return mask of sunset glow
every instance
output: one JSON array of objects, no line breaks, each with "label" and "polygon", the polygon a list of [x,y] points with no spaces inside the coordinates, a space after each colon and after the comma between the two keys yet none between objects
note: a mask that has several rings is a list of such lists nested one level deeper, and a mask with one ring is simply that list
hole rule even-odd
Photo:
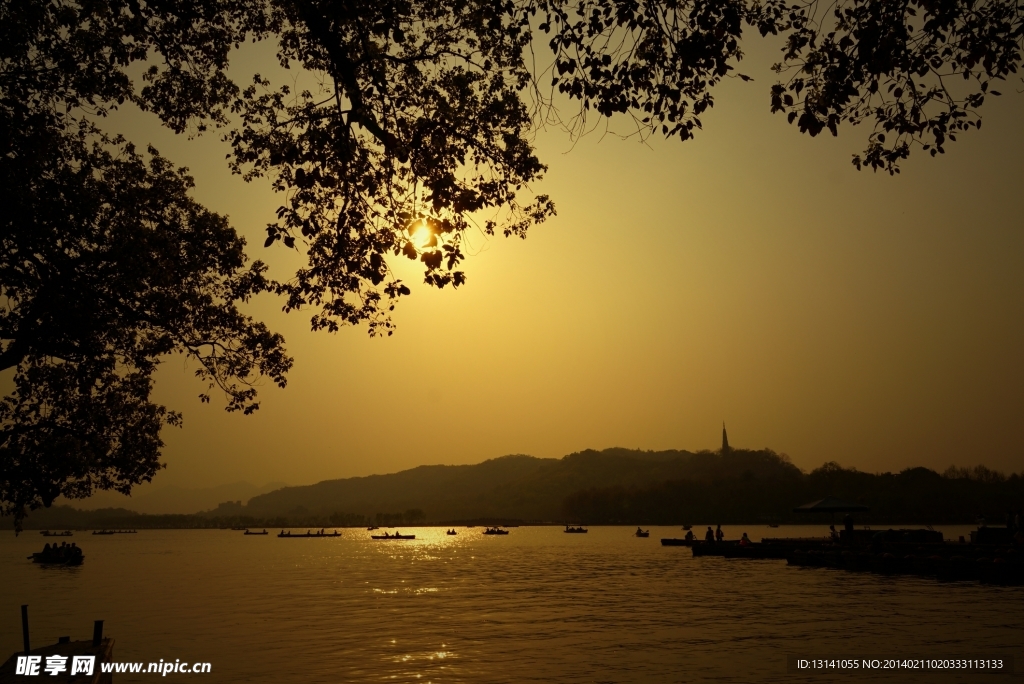
[{"label": "sunset glow", "polygon": [[412,224],[408,231],[410,236],[410,241],[417,250],[421,250],[436,243],[436,239],[425,218]]}]

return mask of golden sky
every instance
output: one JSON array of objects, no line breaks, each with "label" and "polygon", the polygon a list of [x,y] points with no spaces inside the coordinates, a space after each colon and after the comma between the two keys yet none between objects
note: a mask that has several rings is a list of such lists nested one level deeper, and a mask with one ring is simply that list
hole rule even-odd
[{"label": "golden sky", "polygon": [[[985,104],[983,130],[964,135],[936,160],[917,152],[897,177],[854,170],[849,157],[864,147],[868,129],[841,127],[839,138],[808,138],[768,110],[774,51],[753,37],[743,69],[755,82],[731,80],[716,90],[717,101],[696,141],[652,139],[648,146],[594,133],[575,145],[559,130],[539,134],[538,149],[550,172],[533,190],[552,195],[559,214],[524,240],[475,237],[464,289],[438,291],[420,284],[421,273],[402,258],[393,263],[414,291],[396,309],[397,333],[388,339],[370,339],[362,327],[331,334],[309,332],[309,311],[284,315],[274,298],[262,299],[253,310],[284,336],[296,362],[285,391],[267,384],[256,415],[225,414],[217,398],[203,406],[195,398],[203,390],[181,358],[168,361],[158,375],[156,399],[185,413],[184,429],[165,429],[165,469],[157,483],[201,487],[236,481],[305,483],[437,463],[473,463],[512,452],[552,458],[585,448],[716,449],[724,419],[734,446],[776,449],[807,470],[829,460],[871,471],[984,463],[1005,470],[1024,471],[1024,240],[1021,204],[1024,188],[1024,102],[1015,83]],[[138,144],[150,142],[197,177],[196,199],[223,214],[249,239],[249,255],[269,261],[279,278],[299,262],[280,243],[264,251],[264,227],[281,201],[264,182],[247,184],[227,171],[224,146],[213,133],[192,142],[162,129],[149,117],[125,111],[110,121]],[[254,70],[271,75],[272,51],[246,48],[234,71],[241,81]]]}]

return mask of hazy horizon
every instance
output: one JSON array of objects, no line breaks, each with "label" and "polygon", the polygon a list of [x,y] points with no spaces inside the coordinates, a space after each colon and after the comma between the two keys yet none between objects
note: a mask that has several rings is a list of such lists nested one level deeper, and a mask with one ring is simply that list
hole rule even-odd
[{"label": "hazy horizon", "polygon": [[[53,505],[67,505],[84,510],[95,510],[105,508],[124,508],[145,514],[188,514],[212,510],[223,502],[240,501],[244,505],[253,497],[283,488],[309,486],[331,480],[396,474],[422,466],[478,465],[496,459],[516,457],[538,458],[556,460],[572,455],[567,453],[559,457],[538,457],[527,454],[503,454],[468,463],[421,463],[410,467],[388,472],[377,472],[339,478],[328,478],[307,482],[288,482],[274,481],[258,486],[246,481],[236,481],[212,484],[204,487],[185,487],[161,483],[159,479],[136,487],[131,495],[126,496],[113,491],[98,491],[87,499],[71,500],[59,497]],[[621,449],[625,447],[609,447],[600,449],[577,449],[572,454],[590,451],[600,452]],[[808,468],[801,468],[805,473],[823,465],[824,462]],[[675,449],[679,451],[695,453],[702,449]],[[743,450],[745,447],[732,445],[733,449]],[[1008,471],[1005,475],[1011,475],[1016,471]],[[876,474],[886,471],[868,471]]]}]

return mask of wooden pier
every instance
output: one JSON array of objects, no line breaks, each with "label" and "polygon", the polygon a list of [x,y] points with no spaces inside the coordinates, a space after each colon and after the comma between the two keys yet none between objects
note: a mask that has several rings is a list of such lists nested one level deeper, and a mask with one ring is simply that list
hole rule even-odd
[{"label": "wooden pier", "polygon": [[[112,673],[102,673],[102,664],[112,662],[114,639],[103,637],[103,620],[95,621],[92,640],[71,641],[69,637],[60,637],[58,643],[33,649],[30,648],[27,606],[22,606],[22,622],[24,649],[12,655],[0,668],[0,684],[23,684],[28,681],[42,681],[58,683],[91,684],[112,684]],[[40,658],[36,677],[17,674],[18,659],[25,656]],[[95,658],[91,675],[79,674],[71,675],[74,656],[91,656]],[[47,657],[60,656],[67,659],[63,661],[63,671],[53,675],[46,671]]]}]

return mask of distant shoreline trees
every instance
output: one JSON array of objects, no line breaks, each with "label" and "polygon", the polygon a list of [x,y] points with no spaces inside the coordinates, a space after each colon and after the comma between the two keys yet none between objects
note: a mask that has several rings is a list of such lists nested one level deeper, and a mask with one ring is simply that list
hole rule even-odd
[{"label": "distant shoreline trees", "polygon": [[[704,451],[678,457],[683,475],[643,486],[589,487],[563,494],[542,476],[530,479],[528,486],[515,490],[510,501],[547,498],[550,515],[540,518],[514,503],[490,514],[485,508],[465,510],[458,520],[472,520],[477,524],[514,520],[518,523],[571,521],[589,524],[638,525],[678,525],[688,523],[757,524],[827,524],[833,520],[827,515],[793,513],[795,507],[830,495],[868,506],[868,511],[854,515],[858,524],[973,524],[981,515],[989,524],[1002,525],[1008,510],[1019,511],[1024,504],[1024,474],[1004,474],[981,465],[970,468],[951,467],[942,474],[926,468],[910,468],[897,473],[865,473],[829,462],[805,474],[773,451],[733,449],[726,453]],[[35,513],[27,521],[32,528],[91,527],[180,528],[252,527],[401,525],[444,524],[458,522],[453,516],[427,515],[422,508],[411,508],[403,512],[370,514],[346,509],[341,501],[321,504],[322,510],[307,510],[301,507],[255,515],[238,502],[227,502],[212,511],[191,515],[141,515],[122,509],[81,511],[65,506]],[[584,478],[603,470],[605,481],[626,480],[629,476],[595,451],[554,462],[576,471]],[[487,501],[487,490],[469,493],[478,501]],[[556,480],[567,471],[542,471]]]},{"label": "distant shoreline trees", "polygon": [[829,496],[834,496],[867,506],[869,511],[854,514],[858,523],[971,524],[981,517],[991,524],[1002,524],[1008,510],[1019,511],[1024,504],[1024,477],[1018,474],[1006,475],[983,466],[968,468],[951,467],[943,474],[921,467],[909,468],[897,473],[866,473],[829,462],[809,473],[795,476],[787,470],[765,477],[746,471],[722,477],[668,481],[652,487],[614,487],[581,491],[566,498],[563,509],[567,517],[596,524],[681,524],[697,522],[744,523],[826,523],[831,521],[828,515],[794,513],[793,507]]}]

